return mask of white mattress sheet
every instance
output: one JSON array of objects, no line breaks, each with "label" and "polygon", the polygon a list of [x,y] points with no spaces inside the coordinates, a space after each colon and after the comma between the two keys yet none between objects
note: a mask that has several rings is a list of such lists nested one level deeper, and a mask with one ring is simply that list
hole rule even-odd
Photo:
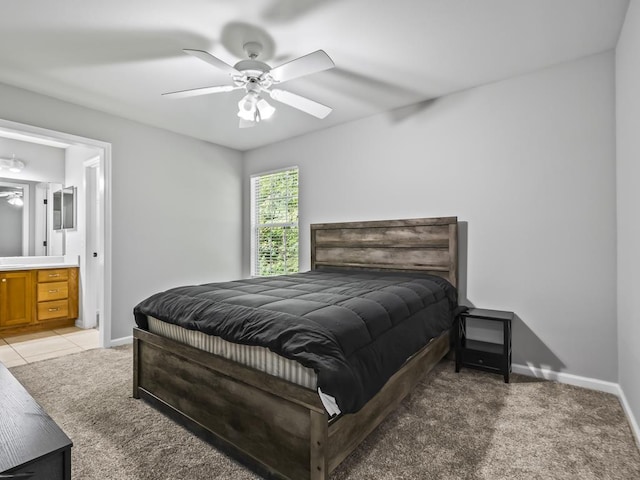
[{"label": "white mattress sheet", "polygon": [[329,416],[338,415],[340,411],[334,397],[324,393],[317,387],[317,376],[314,370],[304,366],[296,361],[281,356],[264,347],[238,344],[226,341],[220,337],[206,334],[202,332],[188,329],[148,316],[149,331],[162,336],[256,369],[306,388],[318,391],[321,400]]}]

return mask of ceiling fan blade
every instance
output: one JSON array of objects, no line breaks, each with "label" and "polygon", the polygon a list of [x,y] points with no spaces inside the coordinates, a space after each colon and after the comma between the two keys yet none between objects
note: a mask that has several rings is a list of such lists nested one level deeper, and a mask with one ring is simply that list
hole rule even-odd
[{"label": "ceiling fan blade", "polygon": [[215,86],[198,88],[172,92],[164,93],[162,95],[167,97],[174,98],[183,98],[195,96],[203,95],[226,92],[230,92],[237,89],[241,88],[243,87],[239,87],[228,85],[224,86]]},{"label": "ceiling fan blade", "polygon": [[270,75],[278,82],[284,82],[289,80],[335,67],[334,63],[328,55],[321,49],[274,68],[270,71]]},{"label": "ceiling fan blade", "polygon": [[193,49],[184,49],[183,51],[186,53],[196,57],[214,66],[223,71],[231,76],[240,76],[243,74],[230,65],[209,53],[205,51]]},{"label": "ceiling fan blade", "polygon": [[332,112],[332,108],[309,99],[287,91],[276,89],[274,89],[269,92],[272,99],[288,105],[318,118],[323,119]]}]

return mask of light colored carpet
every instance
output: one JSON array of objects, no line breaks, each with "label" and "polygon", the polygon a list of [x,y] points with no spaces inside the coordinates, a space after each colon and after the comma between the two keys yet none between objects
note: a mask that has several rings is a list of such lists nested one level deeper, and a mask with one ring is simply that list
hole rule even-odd
[{"label": "light colored carpet", "polygon": [[[511,384],[504,384],[500,376],[467,370],[455,375],[452,362],[443,362],[422,382],[410,396],[332,475],[332,479],[409,479],[468,480],[535,479],[625,480],[640,479],[640,454],[618,399],[612,395],[515,375]],[[159,480],[254,479],[258,477],[140,401],[131,399],[132,349],[128,346],[107,350],[95,350],[12,368],[12,372],[73,440],[72,467],[74,480]]]}]

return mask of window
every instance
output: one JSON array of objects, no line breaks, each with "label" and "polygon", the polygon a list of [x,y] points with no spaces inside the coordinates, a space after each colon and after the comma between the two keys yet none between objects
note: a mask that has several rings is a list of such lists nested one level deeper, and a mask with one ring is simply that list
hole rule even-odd
[{"label": "window", "polygon": [[298,167],[251,177],[251,228],[252,232],[251,251],[252,260],[251,275],[256,276],[280,275],[298,272],[298,241],[299,237],[298,220]]}]

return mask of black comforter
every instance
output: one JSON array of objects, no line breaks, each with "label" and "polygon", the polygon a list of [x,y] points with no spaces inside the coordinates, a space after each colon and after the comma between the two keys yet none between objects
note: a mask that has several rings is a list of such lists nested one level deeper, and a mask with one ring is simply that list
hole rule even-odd
[{"label": "black comforter", "polygon": [[334,396],[343,413],[355,412],[373,397],[406,360],[429,341],[451,327],[457,305],[456,290],[445,280],[437,276],[408,274],[317,271],[296,274],[175,288],[152,296],[135,307],[134,313],[137,326],[148,330],[146,315],[187,328],[218,336],[235,343],[262,346],[315,370],[321,390]]}]

